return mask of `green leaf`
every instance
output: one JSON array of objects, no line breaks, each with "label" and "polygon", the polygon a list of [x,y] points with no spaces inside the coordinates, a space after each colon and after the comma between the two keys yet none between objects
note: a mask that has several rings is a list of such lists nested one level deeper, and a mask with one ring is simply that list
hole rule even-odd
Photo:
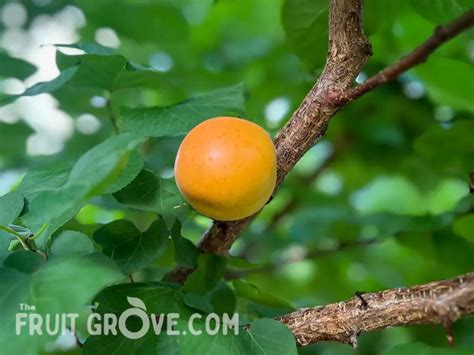
[{"label": "green leaf", "polygon": [[78,88],[105,90],[111,92],[122,89],[140,86],[162,87],[170,85],[169,75],[141,66],[134,65],[127,61],[127,59],[120,55],[104,54],[65,55],[58,51],[56,59],[58,67],[61,71],[58,77],[48,82],[39,83],[25,90],[22,94],[16,95],[0,95],[0,106],[8,104],[20,97],[25,96],[32,96],[47,93],[52,93],[62,87],[61,94],[77,95],[79,91]]},{"label": "green leaf", "polygon": [[466,80],[464,79],[474,77],[474,68],[472,64],[457,60],[434,56],[431,56],[425,65],[418,66],[415,70],[416,74],[422,79],[426,87],[427,92],[429,96],[436,104],[443,105],[447,105],[455,109],[474,112],[474,80]]},{"label": "green leaf", "polygon": [[0,76],[7,77],[13,77],[18,79],[23,80],[32,75],[37,69],[35,66],[28,62],[18,58],[11,57],[5,51],[0,51]]},{"label": "green leaf", "polygon": [[29,251],[25,250],[21,250],[12,253],[4,259],[3,266],[7,268],[15,269],[23,273],[27,274],[31,274],[40,268],[45,261],[44,261],[43,257],[36,253]]},{"label": "green leaf", "polygon": [[[118,280],[122,275],[113,263],[108,259],[100,255],[93,255],[59,258],[44,263],[33,272],[32,265],[37,264],[38,256],[34,253],[22,255],[23,261],[17,260],[8,267],[0,269],[0,288],[4,292],[0,302],[0,348],[8,349],[9,353],[36,354],[40,353],[48,342],[55,340],[58,336],[49,336],[44,331],[42,335],[29,335],[27,327],[22,329],[21,335],[15,335],[15,324],[16,314],[19,310],[19,304],[24,303],[35,306],[35,312],[41,314],[44,320],[45,314],[66,313],[75,313],[84,314],[94,295],[104,287]],[[85,321],[80,316],[77,323]],[[30,261],[25,260],[29,255]],[[30,266],[25,268],[25,264]]]},{"label": "green leaf", "polygon": [[66,182],[72,167],[68,165],[59,165],[49,169],[41,170],[30,170],[23,178],[19,186],[17,191],[23,194],[28,201],[30,201],[41,191],[58,188]]},{"label": "green leaf", "polygon": [[327,1],[319,0],[286,0],[283,7],[283,18],[282,16],[283,25],[289,43],[293,49],[309,69],[314,69],[321,66],[325,63],[327,53],[328,31],[328,5]]},{"label": "green leaf", "polygon": [[183,301],[184,301],[186,305],[193,308],[204,312],[207,313],[213,312],[213,307],[211,303],[210,298],[208,295],[202,295],[194,293],[188,293],[183,296]]},{"label": "green leaf", "polygon": [[94,245],[91,239],[86,235],[82,233],[75,231],[63,231],[53,239],[50,250],[50,255],[57,256],[69,256],[74,255],[89,254],[95,251]]},{"label": "green leaf", "polygon": [[414,146],[415,151],[430,164],[443,171],[447,171],[451,174],[455,173],[459,177],[463,179],[471,171],[472,165],[472,158],[474,155],[474,146],[472,143],[472,134],[474,127],[474,121],[460,120],[454,122],[451,126],[445,127],[438,125],[433,125],[415,141]]},{"label": "green leaf", "polygon": [[[121,36],[128,37],[136,41],[141,42],[159,43],[160,46],[181,43],[187,39],[188,33],[188,28],[187,23],[180,10],[174,6],[158,2],[132,2],[122,0],[118,1],[114,1],[113,7],[106,3],[95,3],[83,2],[80,7],[84,12],[89,22],[95,24],[94,28],[99,27],[111,27]],[[136,25],[137,23],[147,24],[146,31]]]},{"label": "green leaf", "polygon": [[72,66],[78,66],[77,72],[65,88],[70,91],[76,88],[89,88],[107,90],[111,92],[122,89],[143,86],[157,87],[170,86],[169,75],[165,73],[159,72],[150,68],[133,64],[121,55],[103,54],[65,55],[58,51],[56,59],[59,68],[63,71]]},{"label": "green leaf", "polygon": [[428,209],[432,215],[446,213],[452,211],[459,203],[462,199],[469,194],[468,187],[467,183],[463,181],[454,179],[445,179],[438,184],[431,192],[428,197]]},{"label": "green leaf", "polygon": [[132,182],[137,176],[142,169],[144,164],[143,155],[137,150],[132,150],[128,158],[127,164],[121,174],[110,184],[105,191],[107,193],[112,193],[116,192],[120,190]]},{"label": "green leaf", "polygon": [[423,16],[427,19],[438,25],[446,23],[453,20],[464,12],[468,10],[474,6],[474,0],[411,0],[411,4],[418,13]]},{"label": "green leaf", "polygon": [[172,355],[180,355],[177,348],[177,337],[169,336],[164,333],[156,335],[149,331],[144,337],[135,340],[127,338],[120,334],[115,335],[89,336],[84,346],[82,354],[87,355],[107,354],[126,355],[138,354],[157,355],[167,354]]},{"label": "green leaf", "polygon": [[195,293],[203,295],[217,286],[217,285],[223,276],[225,271],[225,260],[223,257],[213,254],[202,254],[198,257],[197,264],[197,268],[188,277],[183,286],[183,292],[190,293]]},{"label": "green leaf", "polygon": [[[192,322],[194,330],[201,331],[201,335],[196,335],[190,334],[185,324],[178,324],[179,329],[182,333],[178,343],[180,355],[206,354],[219,355],[217,354],[236,355],[243,355],[266,354],[251,352],[250,344],[251,340],[235,335],[233,330],[231,328],[226,336],[220,332],[212,335],[208,334],[207,335],[204,320]],[[186,330],[187,334],[183,334]]]},{"label": "green leaf", "polygon": [[[0,130],[1,134],[0,145],[0,159],[2,167],[17,166],[25,162],[26,148],[26,140],[34,131],[25,123],[20,121],[20,122],[12,124],[0,122]],[[0,103],[2,99],[0,93]]]},{"label": "green leaf", "polygon": [[[99,305],[98,310],[99,313],[112,313],[119,314],[133,306],[130,302],[130,297],[140,300],[145,306],[145,311],[149,314],[161,314],[178,313],[181,317],[185,318],[189,317],[189,312],[182,302],[180,292],[178,286],[173,284],[156,282],[144,283],[122,284],[106,288],[98,294],[95,300]],[[135,340],[129,339],[121,334],[114,336],[110,335],[90,336],[87,340],[84,347],[84,354],[101,354],[105,353],[128,354],[146,353],[147,354],[177,354],[177,337],[167,336],[165,332],[166,326],[165,324],[161,335],[156,336],[151,329],[144,337]]]},{"label": "green leaf", "polygon": [[408,354],[427,355],[464,355],[472,355],[472,350],[460,348],[459,347],[455,349],[446,347],[440,348],[430,346],[425,344],[419,343],[409,343],[407,344],[403,344],[397,345],[392,348],[388,350],[383,351],[382,355],[404,355]]},{"label": "green leaf", "polygon": [[85,43],[77,42],[79,43],[69,44],[54,44],[55,47],[60,48],[73,48],[82,50],[88,54],[105,55],[111,55],[115,53],[115,49],[113,48],[103,46],[97,43]]},{"label": "green leaf", "polygon": [[245,339],[247,351],[248,354],[277,355],[283,354],[292,355],[296,355],[297,353],[295,340],[293,335],[290,331],[287,326],[275,320],[262,318],[257,320],[252,323],[250,329],[247,333],[243,333],[243,339]]},{"label": "green leaf", "polygon": [[363,188],[353,193],[351,200],[353,206],[359,211],[365,214],[377,212],[388,212],[396,214],[417,215],[422,215],[427,212],[424,199],[422,195],[415,185],[411,181],[404,177],[400,176],[383,176],[378,178]]},{"label": "green leaf", "polygon": [[113,194],[115,199],[122,204],[135,209],[154,212],[159,214],[168,215],[179,214],[187,205],[184,199],[180,193],[177,187],[174,179],[159,179],[152,170],[143,169],[131,183],[123,189]]},{"label": "green leaf", "polygon": [[38,241],[39,248],[45,248],[48,240],[52,233],[76,214],[89,198],[104,191],[122,172],[127,163],[129,152],[135,148],[144,138],[131,134],[122,134],[110,138],[85,153],[76,163],[69,174],[67,181],[62,185],[53,189],[44,190],[37,193],[30,203],[28,212],[22,216],[22,221],[35,233],[43,224],[47,224],[47,228]]},{"label": "green leaf", "polygon": [[12,241],[14,237],[10,234],[3,231],[0,231],[0,265],[8,255],[10,255],[9,249],[11,242]]},{"label": "green leaf", "polygon": [[78,70],[78,65],[66,69],[60,73],[58,77],[48,82],[42,82],[38,83],[31,87],[25,90],[22,94],[16,95],[0,95],[0,106],[5,105],[12,102],[18,98],[24,96],[33,96],[45,93],[50,93],[60,88],[64,85],[71,80]]},{"label": "green leaf", "polygon": [[239,84],[231,87],[215,90],[201,95],[179,104],[169,107],[133,108],[123,108],[121,116],[123,122],[124,130],[155,137],[173,136],[184,135],[201,122],[212,117],[229,115],[233,116],[238,115],[243,115],[244,109],[243,85]]},{"label": "green leaf", "polygon": [[164,222],[161,218],[155,221],[146,232],[139,231],[132,222],[125,220],[119,220],[103,226],[94,233],[94,240],[103,247],[103,253],[117,262],[125,274],[130,274],[143,269],[149,266],[154,262],[166,243],[169,233]]},{"label": "green leaf", "polygon": [[[296,343],[293,335],[285,325],[277,321],[270,319],[258,319],[251,324],[249,331],[239,329],[239,334],[235,335],[232,329],[228,334],[224,335],[220,332],[214,335],[206,334],[205,329],[204,322],[194,322],[193,329],[200,330],[203,332],[199,336],[187,334],[182,336],[178,344],[180,349],[180,354],[186,355],[197,354],[218,354],[241,355],[297,355]],[[181,325],[181,330],[186,330],[185,325]]]},{"label": "green leaf", "polygon": [[461,236],[467,240],[474,243],[474,215],[465,215],[467,216],[458,217],[460,218],[456,219],[453,225],[453,230],[456,234]]},{"label": "green leaf", "polygon": [[118,74],[120,72],[125,68],[127,61],[123,56],[117,55],[106,55],[86,54],[88,55],[72,56],[72,58],[76,58],[79,66],[75,76],[74,77],[71,82],[72,85],[83,87],[89,87],[105,89],[111,92],[115,89],[116,86],[115,81]]},{"label": "green leaf", "polygon": [[24,198],[20,193],[16,192],[12,192],[0,197],[0,225],[6,226],[11,223],[13,223],[20,214],[23,208],[24,204]]},{"label": "green leaf", "polygon": [[233,283],[234,288],[237,295],[244,298],[252,301],[258,304],[270,307],[287,309],[294,310],[294,307],[290,303],[271,294],[261,290],[258,287],[243,280],[234,280]]},{"label": "green leaf", "polygon": [[93,300],[99,304],[98,313],[120,313],[131,307],[128,297],[136,298],[140,300],[144,303],[148,314],[179,313],[186,316],[186,309],[181,299],[181,294],[179,290],[179,285],[162,282],[149,282],[145,283],[132,283],[115,285],[104,289]]},{"label": "green leaf", "polygon": [[171,234],[173,242],[175,259],[176,263],[179,265],[190,268],[195,268],[197,265],[197,259],[200,253],[196,246],[189,240],[185,238],[181,235],[181,223],[177,220],[176,220],[171,230]]},{"label": "green leaf", "polygon": [[225,313],[229,314],[233,314],[235,311],[237,299],[235,294],[233,290],[224,282],[220,282],[213,290],[209,292],[209,296],[212,307],[214,312],[221,315]]}]

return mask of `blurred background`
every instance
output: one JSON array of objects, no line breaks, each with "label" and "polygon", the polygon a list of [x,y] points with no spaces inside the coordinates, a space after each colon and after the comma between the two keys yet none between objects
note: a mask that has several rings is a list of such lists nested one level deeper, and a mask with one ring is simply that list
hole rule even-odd
[{"label": "blurred background", "polygon": [[[440,48],[426,63],[342,109],[332,121],[325,137],[295,166],[276,197],[232,248],[232,253],[262,266],[245,272],[245,279],[265,292],[304,308],[351,298],[356,290],[373,291],[451,277],[474,270],[474,204],[469,192],[469,173],[474,171],[474,36],[471,30]],[[190,0],[118,1],[0,0],[0,102],[5,95],[19,94],[38,82],[48,81],[60,74],[56,63],[57,51],[70,55],[88,52],[120,54],[135,65],[150,67],[166,80],[146,79],[137,87],[106,92],[85,85],[20,99],[0,108],[0,196],[11,190],[29,169],[59,161],[74,162],[84,152],[113,133],[109,117],[119,107],[164,106],[178,103],[202,92],[243,82],[246,89],[247,117],[276,135],[311,88],[324,65],[327,48],[327,1],[289,0]],[[458,6],[443,7],[444,1],[371,1],[366,3],[366,30],[373,45],[374,54],[356,80],[360,83],[419,44],[431,34],[434,27],[462,13],[470,1],[460,1]],[[369,354],[404,343],[420,342],[435,346],[447,346],[442,327],[420,326],[408,328],[395,328],[362,335],[356,353]],[[91,234],[99,225],[125,217],[146,225],[153,217],[121,209],[112,199],[97,197],[84,207],[68,226]],[[146,164],[163,177],[172,177],[174,158],[181,138],[149,140],[146,147]],[[453,325],[457,343],[474,349],[474,320],[467,318]],[[183,235],[195,241],[211,222],[206,218],[193,214],[185,220]],[[322,344],[299,349],[302,354],[354,354],[347,345]],[[239,302],[238,309],[248,317],[277,315],[282,311],[259,304]],[[174,263],[171,256],[163,255],[157,269],[141,275],[143,279],[159,278]]]}]

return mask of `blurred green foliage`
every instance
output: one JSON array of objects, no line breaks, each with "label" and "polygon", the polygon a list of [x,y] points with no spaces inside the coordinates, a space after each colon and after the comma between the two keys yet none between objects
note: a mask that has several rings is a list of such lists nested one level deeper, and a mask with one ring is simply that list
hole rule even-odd
[{"label": "blurred green foliage", "polygon": [[[24,251],[12,235],[0,230],[0,310],[0,349],[6,353],[39,354],[53,337],[15,337],[14,316],[20,302],[35,304],[39,313],[80,312],[79,337],[85,354],[135,353],[290,354],[296,351],[291,335],[281,324],[264,318],[277,316],[297,307],[310,307],[351,298],[356,290],[373,291],[451,277],[474,270],[474,201],[469,192],[469,173],[474,171],[474,33],[468,30],[440,48],[427,61],[391,83],[346,106],[336,115],[322,141],[309,151],[290,174],[276,196],[230,251],[235,257],[198,256],[194,244],[212,221],[193,212],[178,193],[171,171],[181,138],[198,122],[217,115],[235,115],[257,122],[274,136],[287,121],[312,86],[325,63],[327,47],[327,1],[289,0],[74,0],[5,0],[0,3],[0,38],[4,48],[0,52],[0,101],[5,106],[0,111],[0,188],[9,194],[0,197],[0,225],[34,236],[29,243],[50,255],[47,262],[32,252]],[[474,0],[367,1],[365,8],[366,30],[375,52],[356,81],[363,81],[420,44],[435,28],[474,6]],[[140,298],[150,312],[180,312],[183,317],[193,312],[239,312],[242,324],[253,323],[251,333],[234,336],[182,336],[177,338],[148,334],[138,342],[115,336],[88,336],[82,316],[89,313],[85,306],[94,300],[99,312],[118,312],[128,307],[127,296]],[[31,86],[22,94],[6,89],[13,78],[21,82],[36,72],[36,66],[21,58],[29,50],[38,50],[25,41],[23,52],[11,48],[16,34],[32,37],[39,22],[51,23],[68,8],[85,21],[77,29],[77,43],[54,43],[45,39],[42,44],[55,47],[58,78]],[[442,327],[429,326],[389,329],[360,336],[357,354],[448,353]],[[41,112],[27,117],[23,108],[38,96],[52,95],[75,128],[56,154],[36,154],[30,141],[33,134],[45,134],[35,123],[45,119]],[[468,317],[453,325],[459,354],[472,353],[474,324]],[[298,349],[301,354],[354,354],[354,350],[342,344],[319,344]],[[176,264],[197,269],[182,287],[160,281]],[[11,4],[20,5],[27,17],[15,26],[5,13]],[[79,129],[80,116],[93,115],[99,122],[98,130]],[[97,34],[105,28],[112,29],[120,42],[113,49]],[[83,51],[79,54],[64,54],[72,49]],[[137,284],[126,283],[130,273]],[[73,18],[62,17],[66,27]]]}]

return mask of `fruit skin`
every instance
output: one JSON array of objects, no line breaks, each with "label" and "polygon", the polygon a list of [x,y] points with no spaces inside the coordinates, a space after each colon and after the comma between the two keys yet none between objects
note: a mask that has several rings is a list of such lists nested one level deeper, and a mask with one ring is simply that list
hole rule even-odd
[{"label": "fruit skin", "polygon": [[238,220],[249,216],[260,210],[270,198],[276,184],[277,168],[276,150],[271,139],[265,130],[256,124],[247,120],[231,117],[215,117],[207,120],[194,127],[187,135],[181,144],[176,158],[174,170],[178,188],[192,207],[202,214],[214,219],[223,221]]}]

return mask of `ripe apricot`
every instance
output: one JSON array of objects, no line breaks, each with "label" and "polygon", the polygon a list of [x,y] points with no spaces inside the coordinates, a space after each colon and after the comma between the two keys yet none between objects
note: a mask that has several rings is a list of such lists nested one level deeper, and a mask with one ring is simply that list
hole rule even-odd
[{"label": "ripe apricot", "polygon": [[255,123],[242,119],[231,117],[217,117],[206,120],[192,129],[184,139],[179,148],[175,163],[174,171],[178,188],[192,207],[202,214],[214,219],[224,221],[237,220],[252,215],[262,208],[270,197],[275,186],[277,166],[276,151],[272,141],[266,131]]}]

